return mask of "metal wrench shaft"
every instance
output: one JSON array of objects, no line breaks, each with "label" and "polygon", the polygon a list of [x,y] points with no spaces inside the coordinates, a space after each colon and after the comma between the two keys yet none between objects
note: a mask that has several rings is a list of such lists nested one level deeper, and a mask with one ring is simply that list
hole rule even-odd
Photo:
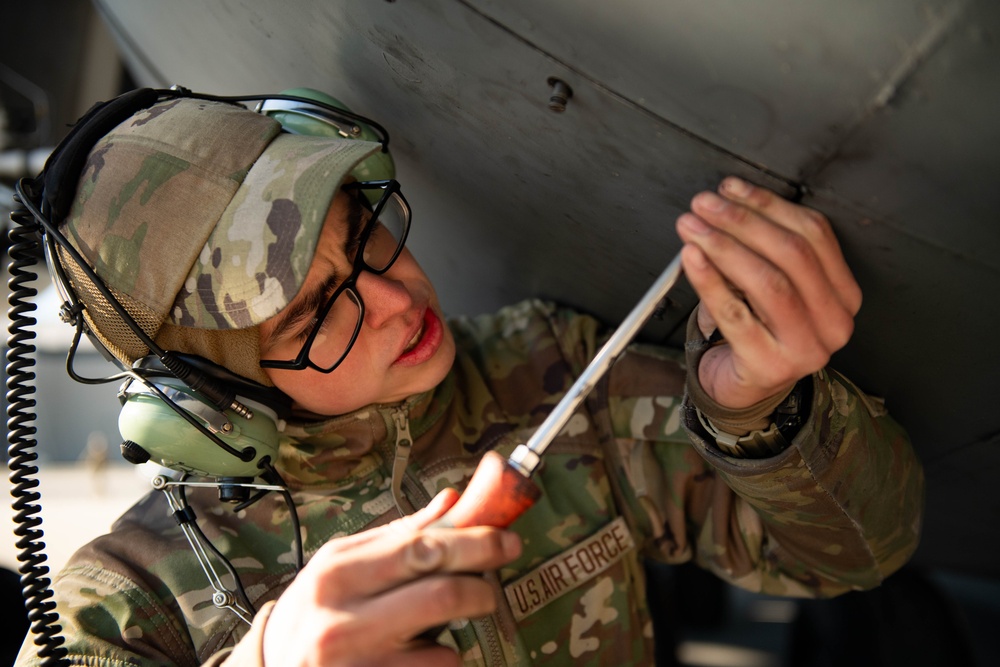
[{"label": "metal wrench shaft", "polygon": [[483,525],[505,528],[533,504],[541,494],[531,477],[540,463],[540,458],[553,439],[565,426],[580,404],[653,314],[660,303],[677,282],[681,272],[681,257],[678,253],[591,361],[569,390],[526,443],[518,446],[507,461],[494,452],[488,452],[476,470],[467,488],[457,502],[435,525],[439,526],[464,527]]}]

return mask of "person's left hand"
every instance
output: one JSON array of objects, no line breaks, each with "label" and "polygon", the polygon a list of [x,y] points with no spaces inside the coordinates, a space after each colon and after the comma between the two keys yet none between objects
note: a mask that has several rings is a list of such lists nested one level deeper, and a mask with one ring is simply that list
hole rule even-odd
[{"label": "person's left hand", "polygon": [[692,199],[691,212],[679,216],[676,229],[685,243],[681,256],[685,273],[701,299],[697,324],[706,338],[718,327],[726,342],[707,350],[697,370],[702,387],[717,402],[732,409],[744,408],[789,389],[798,380],[824,367],[833,353],[845,345],[853,332],[854,318],[862,303],[862,293],[846,263],[828,220],[819,212],[787,201],[770,191],[735,178],[726,178],[717,193],[701,192]]}]

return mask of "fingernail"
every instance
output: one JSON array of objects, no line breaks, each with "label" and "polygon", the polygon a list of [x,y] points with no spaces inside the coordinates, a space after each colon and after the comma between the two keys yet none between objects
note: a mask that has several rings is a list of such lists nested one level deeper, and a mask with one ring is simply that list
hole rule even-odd
[{"label": "fingernail", "polygon": [[504,555],[508,560],[513,560],[520,556],[522,551],[522,543],[519,535],[509,531],[501,534],[501,544]]},{"label": "fingernail", "polygon": [[689,214],[684,214],[679,220],[679,224],[693,234],[702,235],[706,234],[710,231],[705,222],[696,216]]},{"label": "fingernail", "polygon": [[695,202],[698,207],[711,211],[719,211],[723,209],[727,203],[724,199],[713,193],[705,192],[698,195]]},{"label": "fingernail", "polygon": [[740,198],[748,196],[751,190],[751,186],[747,182],[735,177],[729,177],[724,181],[723,186],[726,191],[735,196]]}]

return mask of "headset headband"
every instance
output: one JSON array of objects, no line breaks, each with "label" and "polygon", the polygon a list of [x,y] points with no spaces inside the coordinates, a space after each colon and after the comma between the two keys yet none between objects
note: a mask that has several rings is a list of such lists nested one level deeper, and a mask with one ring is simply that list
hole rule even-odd
[{"label": "headset headband", "polygon": [[57,187],[73,175],[81,173],[90,152],[99,140],[115,127],[140,110],[152,106],[166,91],[144,88],[128,92],[108,102],[97,103],[78,121],[48,159],[40,176],[44,200],[44,211],[55,223],[66,217],[76,193],[74,188]]}]

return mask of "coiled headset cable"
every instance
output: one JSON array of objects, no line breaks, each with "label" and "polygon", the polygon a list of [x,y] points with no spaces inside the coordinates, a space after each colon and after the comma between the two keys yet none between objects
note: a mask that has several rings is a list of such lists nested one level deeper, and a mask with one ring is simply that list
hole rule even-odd
[{"label": "coiled headset cable", "polygon": [[[41,525],[38,487],[36,441],[34,388],[31,383],[34,378],[35,332],[31,329],[37,322],[31,314],[37,307],[31,300],[38,292],[31,284],[38,277],[34,269],[39,243],[40,227],[29,212],[23,208],[10,214],[14,224],[10,230],[9,297],[10,334],[7,353],[8,455],[15,524],[22,589],[31,629],[44,667],[69,665],[51,588]],[[21,203],[23,195],[21,189],[31,186],[22,182],[14,199]]]},{"label": "coiled headset cable", "polygon": [[[74,361],[82,333],[90,334],[83,320],[83,307],[71,290],[60,316],[76,328],[65,367],[72,379],[85,384],[98,384],[124,379],[141,381],[164,403],[221,449],[247,462],[256,455],[251,446],[238,450],[229,446],[158,388],[155,378],[173,375],[221,411],[229,409],[247,418],[249,412],[225,381],[219,381],[214,372],[203,372],[196,362],[159,348],[143,331],[55,226],[68,210],[68,198],[45,184],[60,182],[79,172],[94,140],[136,110],[168,97],[193,97],[231,103],[259,102],[259,113],[268,99],[305,104],[313,111],[288,107],[298,113],[316,117],[341,129],[343,136],[355,136],[364,124],[376,135],[384,153],[388,153],[389,134],[378,123],[325,101],[284,94],[224,98],[199,94],[183,88],[168,90],[140,89],[96,105],[82,117],[55,151],[60,159],[49,161],[39,178],[19,180],[15,188],[16,211],[11,212],[9,281],[10,331],[7,354],[8,456],[22,587],[32,634],[44,667],[69,664],[51,587],[41,526],[37,472],[34,381],[35,351],[34,282],[39,276],[33,268],[43,250],[54,253],[56,243],[70,256],[112,307],[165,368],[158,370],[118,364],[119,374],[101,378],[84,378],[75,371]],[[265,485],[237,484],[258,490],[235,509],[244,509],[271,491],[278,491],[288,506],[294,530],[294,547],[297,569],[303,566],[303,539],[293,498],[267,455],[257,463]],[[207,553],[212,552],[236,580],[235,599],[252,614],[252,606],[225,558],[201,535],[182,490],[175,495],[176,511],[191,517],[190,534],[208,550],[201,566],[210,568]],[[68,284],[58,261],[50,263],[62,284]],[[166,487],[203,485],[179,480]]]},{"label": "coiled headset cable", "polygon": [[[32,180],[22,179],[15,188],[15,202],[20,205],[11,215],[13,225],[9,232],[9,332],[7,359],[8,449],[12,501],[23,595],[30,625],[43,667],[62,667],[69,664],[49,577],[39,504],[37,454],[35,400],[34,395],[35,333],[32,328],[38,321],[30,314],[37,308],[32,299],[38,295],[32,284],[39,276],[34,269],[46,238],[51,243],[51,234],[58,233],[42,224],[44,214],[33,205],[37,199]],[[217,607],[231,609],[248,624],[255,611],[235,571],[227,559],[202,533],[183,492],[185,486],[201,484],[182,481],[158,489],[165,492],[176,484],[176,494],[166,494],[175,516],[187,517],[181,525],[217,593],[213,600]],[[220,447],[241,458],[246,458],[249,452],[234,450],[203,426],[149,380],[158,374],[120,366],[120,373],[101,378],[89,378],[79,375],[74,368],[74,360],[84,328],[81,305],[72,295],[61,311],[61,317],[76,328],[67,356],[66,369],[71,378],[85,384],[97,384],[129,379],[142,381],[178,414]],[[271,491],[278,491],[288,507],[292,523],[294,552],[297,571],[304,566],[303,539],[294,502],[286,483],[267,458],[260,462],[260,476],[268,485],[244,484],[259,491],[236,507],[237,511],[250,506]],[[171,374],[189,381],[196,371],[164,351],[157,349]],[[212,379],[195,377],[201,390],[207,385],[217,403],[231,408],[236,402],[231,392],[214,389]],[[212,568],[209,553],[219,560],[234,581],[235,591],[226,590]],[[105,294],[111,303],[120,307],[111,294]]]}]

